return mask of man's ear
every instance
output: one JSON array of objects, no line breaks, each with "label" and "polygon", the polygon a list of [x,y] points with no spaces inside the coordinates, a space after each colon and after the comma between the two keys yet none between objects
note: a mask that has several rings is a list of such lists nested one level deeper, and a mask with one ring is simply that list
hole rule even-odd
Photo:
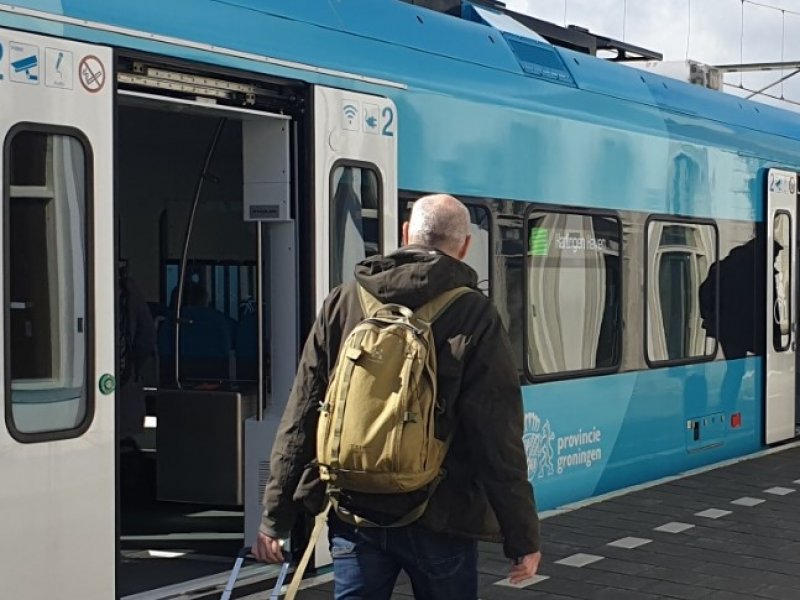
[{"label": "man's ear", "polygon": [[409,222],[407,221],[403,223],[402,228],[402,246],[407,246],[409,245],[408,236],[409,226]]},{"label": "man's ear", "polygon": [[472,240],[472,236],[468,235],[466,238],[464,243],[458,254],[458,259],[463,260],[466,256],[468,252],[471,245]]}]

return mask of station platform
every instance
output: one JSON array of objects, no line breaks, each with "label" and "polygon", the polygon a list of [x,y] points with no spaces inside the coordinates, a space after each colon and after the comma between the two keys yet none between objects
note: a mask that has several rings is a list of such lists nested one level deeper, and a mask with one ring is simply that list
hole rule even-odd
[{"label": "station platform", "polygon": [[[507,586],[508,563],[499,545],[481,544],[479,561],[480,581],[479,597],[483,600],[649,600],[664,599],[741,600],[757,598],[788,600],[800,599],[800,443],[795,442],[774,449],[596,499],[542,515],[543,558],[538,577],[517,588]],[[333,597],[330,575],[321,577],[324,582],[299,592],[301,600],[319,600]],[[401,575],[392,598],[413,598],[411,586]]]}]

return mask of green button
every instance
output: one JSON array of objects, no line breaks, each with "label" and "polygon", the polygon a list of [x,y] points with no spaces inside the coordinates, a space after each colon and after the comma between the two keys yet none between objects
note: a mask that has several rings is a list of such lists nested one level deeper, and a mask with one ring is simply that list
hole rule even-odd
[{"label": "green button", "polygon": [[114,393],[116,386],[116,382],[114,376],[110,374],[105,374],[100,377],[99,383],[99,388],[102,394],[108,395]]}]

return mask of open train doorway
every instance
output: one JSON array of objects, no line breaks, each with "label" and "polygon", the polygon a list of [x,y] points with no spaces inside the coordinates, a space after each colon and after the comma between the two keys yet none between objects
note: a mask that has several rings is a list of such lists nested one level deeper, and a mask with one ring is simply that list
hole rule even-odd
[{"label": "open train doorway", "polygon": [[277,83],[254,83],[134,60],[122,61],[118,78],[116,162],[117,176],[118,311],[120,560],[117,579],[121,597],[153,598],[216,586],[247,537],[246,511],[254,515],[265,476],[263,465],[289,392],[297,352],[298,312],[297,237],[295,212],[298,109],[302,93]]}]

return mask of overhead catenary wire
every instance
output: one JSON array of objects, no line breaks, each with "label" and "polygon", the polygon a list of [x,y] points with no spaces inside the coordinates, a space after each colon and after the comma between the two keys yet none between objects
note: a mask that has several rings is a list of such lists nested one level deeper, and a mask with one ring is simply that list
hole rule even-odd
[{"label": "overhead catenary wire", "polygon": [[622,34],[622,40],[626,42],[626,32],[627,10],[627,0],[623,0],[623,11]]},{"label": "overhead catenary wire", "polygon": [[[740,0],[740,57],[739,64],[744,66],[743,47],[744,49],[745,4],[773,11],[780,12],[781,16],[781,64],[785,63],[786,35],[786,14],[800,16],[800,11],[793,10],[760,0]],[[781,67],[781,78],[759,89],[751,89],[744,86],[743,81],[744,70],[739,71],[739,81],[738,86],[728,83],[724,84],[736,87],[749,92],[748,99],[760,95],[777,100],[783,100],[792,104],[799,103],[786,99],[784,82],[798,74],[798,70],[793,71],[787,75],[785,69]],[[765,90],[773,87],[780,84],[780,95],[766,94]]]},{"label": "overhead catenary wire", "polygon": [[[741,0],[741,18],[740,41],[740,64],[744,64],[743,57],[743,52],[744,30],[744,0]],[[743,74],[740,70],[739,77],[739,85],[742,86],[743,84]]]},{"label": "overhead catenary wire", "polygon": [[[781,97],[777,99],[783,99],[783,82],[791,78],[800,73],[800,68],[793,71],[787,75],[783,75],[777,80],[755,91],[751,90],[752,92],[749,96],[745,97],[748,99],[761,94],[765,91],[779,84],[781,85]],[[743,86],[742,89],[746,89]]]},{"label": "overhead catenary wire", "polygon": [[[784,49],[785,51],[785,22],[786,12],[781,10],[782,16],[782,27],[781,50],[781,63],[785,62]],[[785,97],[784,96],[784,84],[785,78],[783,77],[785,73],[783,68],[781,69],[781,78],[780,82],[781,86],[780,91],[781,98]]]},{"label": "overhead catenary wire", "polygon": [[[785,85],[785,81],[798,75],[793,62],[786,63],[787,49],[787,15],[800,17],[800,9],[787,8],[781,0],[740,0],[739,64],[742,68],[739,72],[738,87],[749,94],[748,98],[762,94],[764,90],[776,87],[773,93],[763,95],[779,101],[786,98],[786,89],[792,95],[795,89],[792,83]],[[746,89],[744,83],[744,72],[757,70],[746,68],[757,64],[749,65],[745,64],[744,55],[745,26],[748,26],[748,35],[754,35],[756,22],[745,21],[746,5],[780,13],[781,23],[781,39],[780,62],[766,69],[780,68],[780,78],[761,88],[762,81],[757,80],[757,85],[750,84]],[[685,59],[689,60],[692,53],[692,36],[696,28],[692,22],[695,8],[701,11],[706,7],[692,6],[692,0],[686,0],[685,9],[687,14],[685,45]],[[628,16],[629,0],[622,0],[621,31],[622,41],[628,41]],[[569,25],[569,0],[563,0],[563,17],[564,27]],[[724,85],[737,87],[735,82],[727,81]],[[731,73],[737,69],[728,68]],[[734,7],[728,4],[730,10]]]},{"label": "overhead catenary wire", "polygon": [[691,29],[691,0],[687,0],[687,11],[688,15],[687,24],[687,31],[686,54],[686,58],[688,61],[690,49]]},{"label": "overhead catenary wire", "polygon": [[795,11],[778,6],[755,0],[742,0],[742,4],[749,4],[760,7],[782,12],[796,15],[800,17],[800,11]]},{"label": "overhead catenary wire", "polygon": [[747,87],[736,84],[726,83],[724,85],[750,93],[751,95],[750,97],[757,95],[772,99],[778,101],[786,102],[786,103],[797,106],[800,106],[800,102],[796,101],[786,98],[782,98],[775,95],[764,92],[758,90],[754,90]]}]

